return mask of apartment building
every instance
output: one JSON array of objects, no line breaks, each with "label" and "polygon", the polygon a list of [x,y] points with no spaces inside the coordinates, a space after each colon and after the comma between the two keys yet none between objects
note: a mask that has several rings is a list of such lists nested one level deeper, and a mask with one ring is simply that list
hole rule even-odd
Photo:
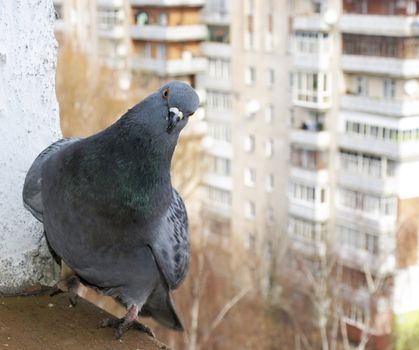
[{"label": "apartment building", "polygon": [[418,2],[388,0],[382,1],[362,0],[296,1],[291,10],[291,48],[292,66],[290,80],[292,106],[290,112],[290,138],[291,170],[289,176],[289,207],[288,232],[292,249],[310,268],[314,276],[319,273],[320,263],[333,246],[337,260],[336,275],[336,293],[349,340],[355,344],[367,338],[367,348],[384,349],[389,344],[392,325],[408,313],[419,310],[419,304],[414,295],[418,293],[418,230],[417,223],[419,187],[415,180],[419,174],[418,123],[418,99],[419,95],[417,37],[419,31]]},{"label": "apartment building", "polygon": [[243,242],[246,247],[258,257],[264,257],[260,260],[264,278],[261,282],[264,289],[269,287],[269,264],[272,260],[280,236],[285,228],[286,210],[287,150],[286,124],[284,119],[287,109],[287,86],[283,83],[288,80],[288,63],[285,56],[286,47],[287,23],[286,10],[286,1],[249,0],[247,1],[233,1],[232,6],[232,80],[234,88],[232,130],[232,140],[234,157],[232,174],[233,184],[231,214],[232,235]]},{"label": "apartment building", "polygon": [[207,37],[207,27],[202,23],[201,10],[205,3],[205,0],[160,0],[156,1],[146,0],[130,0],[131,10],[131,17],[132,59],[132,68],[142,74],[147,73],[158,78],[163,81],[174,78],[187,81],[193,86],[196,86],[196,75],[206,70],[206,61],[201,53],[199,44]]},{"label": "apartment building", "polygon": [[[419,27],[419,3],[415,1],[357,1],[343,0],[340,28],[342,35],[342,50],[341,63],[345,90],[340,99],[337,134],[337,156],[340,164],[337,179],[336,224],[336,243],[341,260],[344,266],[343,282],[346,287],[355,291],[359,298],[356,305],[352,297],[344,309],[351,334],[356,339],[357,331],[369,319],[369,330],[372,344],[378,349],[385,347],[393,318],[419,309],[419,303],[411,292],[418,289],[417,283],[407,283],[409,276],[414,276],[419,267],[417,251],[417,218],[419,207],[419,187],[416,180],[419,174],[419,154],[417,130],[419,126],[419,83],[419,54],[417,50]],[[368,283],[365,272],[366,268],[373,279],[381,280],[384,285],[376,295],[368,296]],[[359,311],[353,312],[354,305]]]},{"label": "apartment building", "polygon": [[196,75],[206,70],[206,61],[201,53],[199,44],[206,38],[207,34],[206,26],[201,22],[201,10],[205,3],[205,0],[161,0],[157,1],[137,0],[54,0],[57,16],[56,27],[57,39],[62,38],[64,34],[80,43],[82,51],[119,73],[121,87],[125,89],[141,86],[142,88],[151,89],[165,81],[173,79],[179,79],[189,82],[192,86],[196,86]]},{"label": "apartment building", "polygon": [[219,241],[227,243],[230,237],[231,221],[231,212],[233,181],[232,177],[233,165],[233,147],[232,142],[233,108],[232,53],[230,34],[231,20],[231,2],[227,0],[207,0],[203,12],[203,20],[208,29],[208,36],[207,41],[201,44],[201,50],[207,61],[207,69],[203,77],[203,83],[205,87],[206,102],[205,109],[207,128],[207,136],[205,141],[207,156],[207,165],[208,171],[204,179],[206,190],[206,214],[209,220],[211,232],[217,237]]}]

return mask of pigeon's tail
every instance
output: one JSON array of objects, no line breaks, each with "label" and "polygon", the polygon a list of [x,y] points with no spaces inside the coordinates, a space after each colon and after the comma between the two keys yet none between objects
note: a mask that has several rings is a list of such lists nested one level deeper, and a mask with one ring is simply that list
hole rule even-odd
[{"label": "pigeon's tail", "polygon": [[149,298],[146,303],[143,307],[140,313],[141,316],[151,317],[164,326],[165,326],[174,330],[181,331],[185,330],[182,323],[176,312],[173,302],[168,290],[166,290],[163,286],[159,286],[152,294]]},{"label": "pigeon's tail", "polygon": [[54,143],[40,153],[31,166],[26,176],[22,195],[25,208],[29,210],[35,218],[42,222],[43,222],[43,214],[42,189],[42,167],[46,160],[52,155],[66,147],[70,144],[79,140],[76,138],[71,138],[69,139],[62,139]]}]

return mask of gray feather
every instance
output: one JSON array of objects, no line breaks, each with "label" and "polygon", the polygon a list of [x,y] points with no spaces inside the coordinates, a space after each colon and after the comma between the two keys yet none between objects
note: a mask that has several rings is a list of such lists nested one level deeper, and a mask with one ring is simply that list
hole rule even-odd
[{"label": "gray feather", "polygon": [[61,139],[51,145],[39,154],[31,166],[26,176],[22,194],[24,204],[25,208],[29,210],[38,221],[43,222],[43,214],[42,191],[42,168],[45,161],[53,154],[73,143],[78,141],[78,138],[68,138],[64,139]]},{"label": "gray feather", "polygon": [[167,212],[161,221],[157,229],[155,238],[151,244],[152,249],[158,265],[161,270],[170,289],[176,289],[182,281],[186,275],[189,261],[188,238],[188,222],[187,213],[183,202],[177,191],[173,189],[173,195],[171,203]]}]

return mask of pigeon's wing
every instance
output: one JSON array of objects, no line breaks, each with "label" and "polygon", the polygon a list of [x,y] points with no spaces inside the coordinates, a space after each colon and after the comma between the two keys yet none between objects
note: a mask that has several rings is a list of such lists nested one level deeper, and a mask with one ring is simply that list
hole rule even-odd
[{"label": "pigeon's wing", "polygon": [[61,139],[51,145],[40,153],[31,166],[26,176],[22,194],[25,207],[41,222],[43,222],[43,217],[42,186],[42,168],[46,160],[52,155],[62,150],[69,145],[80,140],[77,138],[67,138],[65,139]]},{"label": "pigeon's wing", "polygon": [[173,189],[172,201],[166,214],[162,219],[158,228],[153,242],[150,244],[157,264],[167,283],[170,289],[176,289],[184,278],[186,274],[189,262],[188,222],[186,209],[182,200],[178,193]]}]

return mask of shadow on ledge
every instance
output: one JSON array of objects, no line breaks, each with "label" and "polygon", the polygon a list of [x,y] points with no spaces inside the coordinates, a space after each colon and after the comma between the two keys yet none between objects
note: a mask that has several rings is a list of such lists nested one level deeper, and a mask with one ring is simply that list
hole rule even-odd
[{"label": "shadow on ledge", "polygon": [[0,349],[27,350],[56,350],[97,350],[154,350],[169,349],[168,347],[145,334],[132,330],[128,331],[123,337],[121,341],[115,339],[113,329],[98,329],[97,325],[101,319],[108,317],[108,314],[80,298],[75,308],[69,307],[68,294],[62,294],[54,297],[48,295],[19,297],[0,297]]}]

